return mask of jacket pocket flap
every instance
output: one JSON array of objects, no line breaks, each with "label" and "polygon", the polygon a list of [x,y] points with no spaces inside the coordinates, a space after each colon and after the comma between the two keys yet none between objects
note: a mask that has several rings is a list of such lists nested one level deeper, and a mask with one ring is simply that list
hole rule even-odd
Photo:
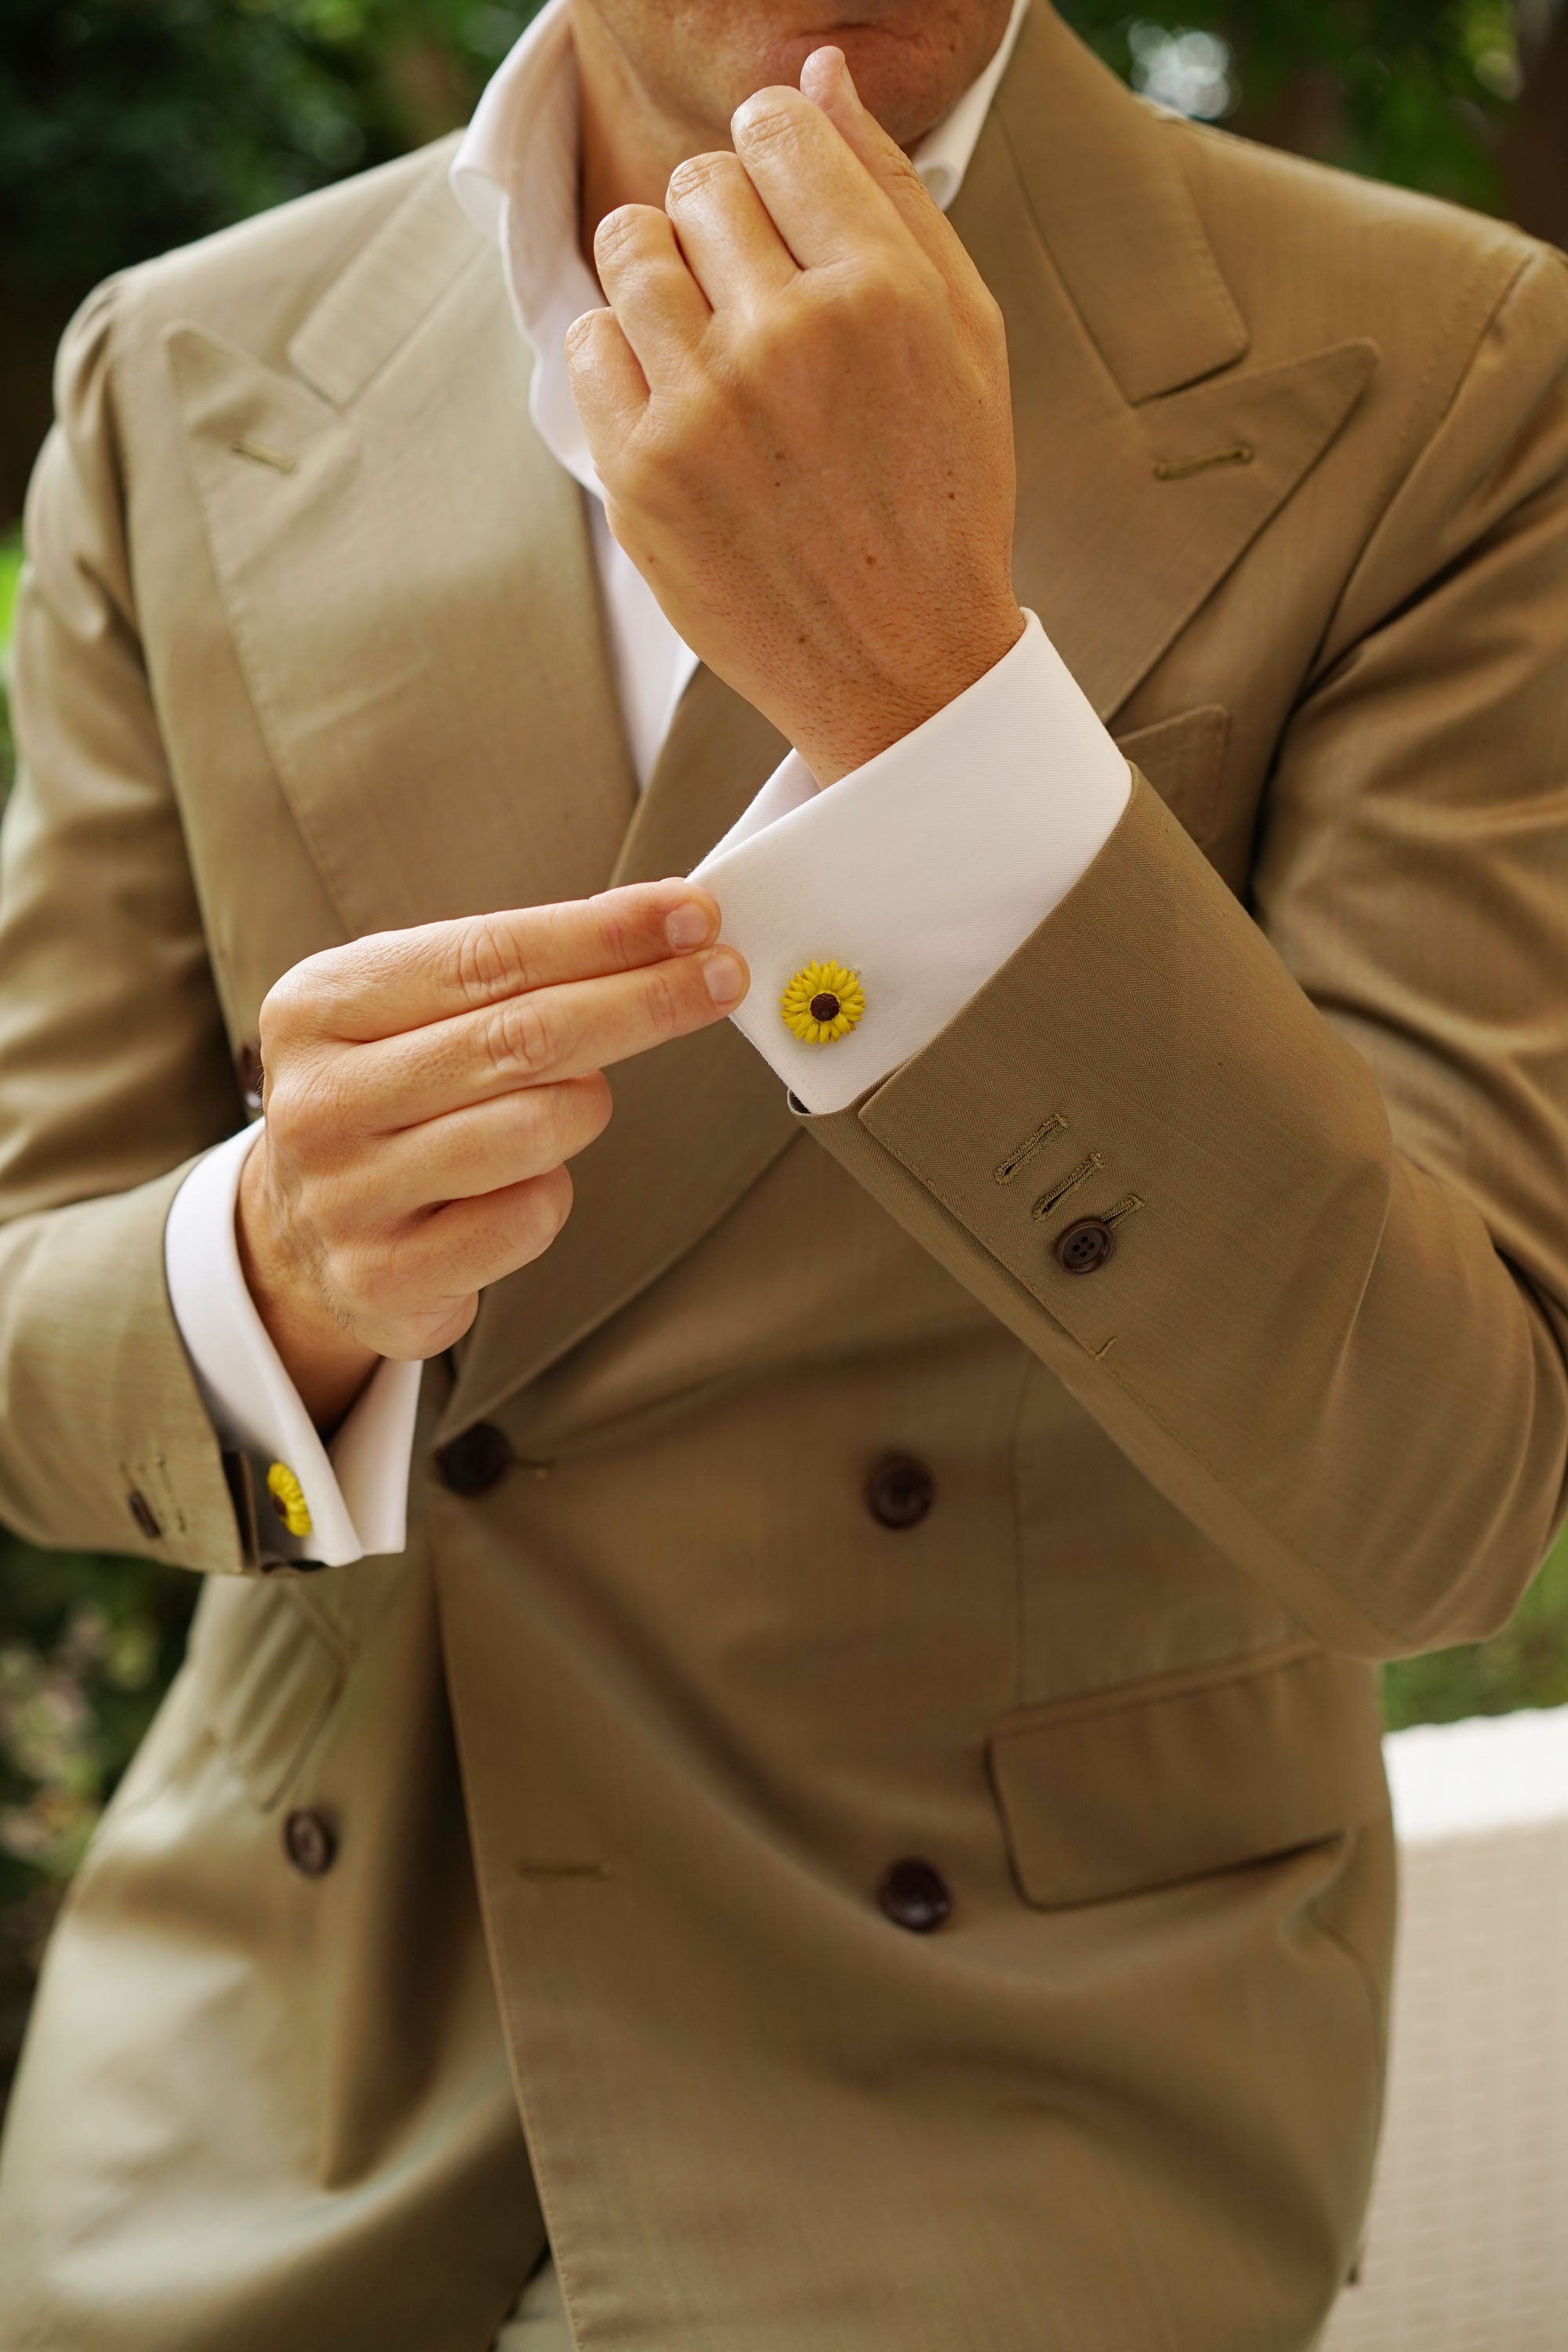
[{"label": "jacket pocket flap", "polygon": [[1296,1643],[1238,1668],[1236,1664],[1026,1711],[997,1727],[988,1756],[1016,1879],[1027,1903],[1047,1908],[1085,1904],[1166,1885],[1322,1841],[1387,1812],[1376,1677],[1366,1665]]},{"label": "jacket pocket flap", "polygon": [[1219,829],[1223,772],[1230,727],[1230,712],[1225,705],[1203,705],[1116,738],[1117,749],[1142,772],[1192,838],[1201,845],[1209,842]]}]

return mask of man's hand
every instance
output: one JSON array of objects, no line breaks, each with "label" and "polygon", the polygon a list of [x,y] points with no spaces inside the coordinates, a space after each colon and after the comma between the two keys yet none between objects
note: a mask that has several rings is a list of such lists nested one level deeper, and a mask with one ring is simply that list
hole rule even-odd
[{"label": "man's hand", "polygon": [[904,155],[859,103],[840,51],[825,47],[807,59],[801,89],[764,89],[736,112],[733,152],[696,156],[671,176],[666,210],[624,205],[600,224],[595,255],[612,309],[585,314],[567,338],[572,381],[616,532],[688,645],[792,740],[821,782],[830,782],[918,726],[1001,659],[1024,627],[1010,582],[1015,483],[1008,373],[1001,314],[962,245]]},{"label": "man's hand", "polygon": [[679,881],[626,887],[584,901],[442,923],[371,937],[309,959],[282,977],[261,1008],[267,1129],[243,1170],[237,1223],[242,1260],[253,1298],[308,1411],[323,1428],[340,1420],[380,1356],[422,1360],[452,1344],[470,1325],[480,1289],[543,1253],[565,1222],[573,1198],[566,1161],[604,1130],[613,1106],[602,1066],[708,1025],[732,1010],[748,985],[741,957],[718,948],[719,909],[706,891]]}]

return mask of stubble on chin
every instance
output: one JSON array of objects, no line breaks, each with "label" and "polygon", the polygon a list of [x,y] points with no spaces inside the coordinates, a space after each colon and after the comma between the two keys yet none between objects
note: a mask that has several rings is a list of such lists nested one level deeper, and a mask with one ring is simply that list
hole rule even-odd
[{"label": "stubble on chin", "polygon": [[844,49],[863,100],[899,142],[910,148],[934,124],[983,70],[1003,37],[1010,12],[1009,0],[572,0],[575,16],[592,15],[619,53],[631,78],[667,121],[688,126],[697,144],[729,145],[728,124],[735,108],[760,88],[779,83],[798,87],[800,68],[814,48],[829,42]]}]

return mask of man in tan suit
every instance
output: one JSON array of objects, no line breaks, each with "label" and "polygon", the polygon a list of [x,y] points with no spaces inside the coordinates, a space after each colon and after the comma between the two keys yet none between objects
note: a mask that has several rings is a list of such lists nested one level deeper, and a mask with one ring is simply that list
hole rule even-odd
[{"label": "man in tan suit", "polygon": [[[31,505],[0,931],[0,1514],[40,1540],[141,1550],[209,1572],[188,1663],[93,1845],[51,1949],[0,2172],[0,2336],[18,2352],[481,2352],[492,2341],[640,2352],[1303,2352],[1354,2259],[1377,2128],[1394,1895],[1373,1662],[1500,1624],[1552,1540],[1568,1450],[1568,286],[1561,258],[1508,228],[1255,150],[1130,98],[1045,8],[909,0],[823,38],[787,7],[582,0],[552,21],[582,148],[557,141],[609,302],[559,341],[510,138],[545,51],[477,120],[467,219],[438,148],[125,277],[80,314]],[[919,178],[971,99],[970,141],[934,204]],[[550,377],[568,363],[588,453],[574,477]],[[267,1124],[243,1134],[261,1040]]]}]

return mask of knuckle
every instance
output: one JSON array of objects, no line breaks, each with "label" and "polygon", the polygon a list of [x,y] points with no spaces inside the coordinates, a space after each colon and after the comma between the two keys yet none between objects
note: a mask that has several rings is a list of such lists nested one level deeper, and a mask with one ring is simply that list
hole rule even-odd
[{"label": "knuckle", "polygon": [[287,1062],[281,1069],[269,1072],[267,1085],[266,1124],[268,1145],[297,1169],[310,1168],[318,1155],[318,1131],[321,1124],[318,1114],[317,1089],[310,1076]]},{"label": "knuckle", "polygon": [[564,1161],[594,1142],[608,1124],[612,1107],[609,1087],[600,1072],[551,1089],[542,1133],[535,1130],[540,1156],[551,1161]]},{"label": "knuckle", "polygon": [[729,388],[704,366],[690,370],[681,394],[678,425],[672,417],[655,448],[655,460],[662,476],[678,467],[699,478],[711,471],[715,439],[727,425],[730,399]]},{"label": "knuckle", "polygon": [[315,1053],[302,1060],[291,1057],[268,1073],[266,1114],[268,1138],[296,1164],[306,1168],[331,1162],[335,1150],[353,1126],[353,1090],[347,1055]]},{"label": "knuckle", "polygon": [[847,281],[845,291],[850,306],[863,320],[879,329],[898,319],[909,304],[910,289],[908,283],[885,266],[873,261],[863,266],[851,281]]},{"label": "knuckle", "polygon": [[662,514],[679,479],[689,432],[687,411],[679,433],[670,432],[656,439],[650,434],[640,436],[637,445],[620,453],[616,468],[614,502],[618,511],[645,518]]},{"label": "knuckle", "polygon": [[763,89],[745,101],[734,118],[734,130],[751,147],[795,142],[800,132],[799,94],[784,87]]},{"label": "knuckle", "polygon": [[775,389],[783,374],[794,365],[801,347],[801,323],[796,316],[781,306],[770,304],[740,320],[731,331],[731,362],[744,383]]},{"label": "knuckle", "polygon": [[479,916],[463,924],[458,941],[458,984],[468,1004],[486,1005],[515,990],[525,990],[531,983],[519,941],[510,928],[491,916]]},{"label": "knuckle", "polygon": [[569,1170],[563,1163],[540,1180],[537,1187],[540,1225],[544,1234],[546,1245],[554,1239],[566,1223],[574,1204],[574,1188]]},{"label": "knuckle", "polygon": [[597,226],[594,240],[596,252],[602,257],[613,257],[624,248],[634,231],[634,217],[629,207],[619,207],[605,215]]},{"label": "knuckle", "polygon": [[602,1072],[594,1072],[578,1083],[576,1092],[583,1139],[582,1148],[594,1140],[605,1130],[613,1115],[614,1100],[609,1082]]},{"label": "knuckle", "polygon": [[608,891],[598,895],[591,904],[598,930],[598,952],[605,970],[625,970],[634,961],[636,950],[632,929],[626,919],[626,903],[621,892]]},{"label": "knuckle", "polygon": [[976,273],[968,292],[975,325],[985,337],[1005,343],[1005,321],[1001,304],[990,288]]},{"label": "knuckle", "polygon": [[700,196],[711,186],[722,186],[740,167],[734,155],[721,151],[713,151],[692,155],[678,163],[668,183],[668,200],[678,204],[686,199]]},{"label": "knuckle", "polygon": [[321,987],[321,967],[327,961],[325,955],[315,955],[297,964],[279,977],[264,997],[258,1013],[258,1030],[265,1064],[276,1059],[279,1047],[312,1026],[312,1013]]},{"label": "knuckle", "polygon": [[603,310],[586,311],[574,319],[567,328],[564,339],[564,348],[569,360],[585,350],[595,341],[607,315]]},{"label": "knuckle", "polygon": [[354,1124],[354,1092],[351,1056],[342,1054],[321,1059],[310,1074],[309,1085],[301,1088],[302,1106],[310,1129],[325,1143],[334,1142],[351,1131]]},{"label": "knuckle", "polygon": [[605,215],[595,234],[595,253],[599,260],[618,265],[633,258],[646,247],[648,236],[649,207],[629,204],[618,207]]},{"label": "knuckle", "polygon": [[301,1118],[301,1093],[291,1068],[286,1066],[280,1070],[268,1070],[267,1083],[266,1128],[269,1150],[283,1150],[290,1156],[306,1122]]},{"label": "knuckle", "polygon": [[507,999],[495,1009],[482,1029],[483,1042],[493,1076],[501,1078],[533,1076],[548,1067],[556,1050],[553,1026],[535,996],[525,994]]},{"label": "knuckle", "polygon": [[663,1039],[679,1034],[686,1025],[684,1008],[680,997],[667,971],[657,968],[646,976],[645,1008],[649,1024],[656,1034]]},{"label": "knuckle", "polygon": [[530,1260],[542,1255],[556,1238],[567,1221],[573,1203],[572,1179],[563,1165],[528,1181],[517,1207],[517,1243]]}]

